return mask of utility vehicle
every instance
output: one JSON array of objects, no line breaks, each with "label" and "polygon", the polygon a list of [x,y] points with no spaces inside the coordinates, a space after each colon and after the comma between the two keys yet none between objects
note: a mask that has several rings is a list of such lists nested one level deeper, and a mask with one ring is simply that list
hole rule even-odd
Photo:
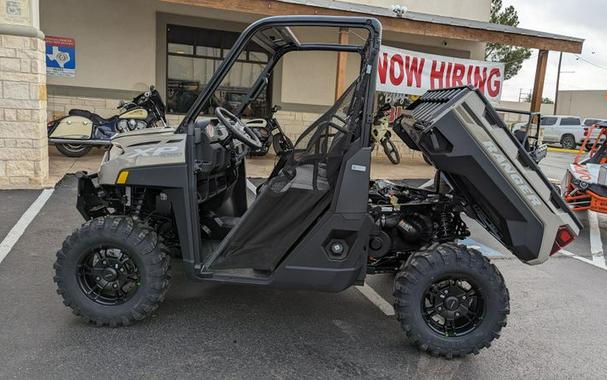
[{"label": "utility vehicle", "polygon": [[561,184],[561,192],[563,197],[572,210],[577,211],[590,210],[602,213],[607,213],[607,122],[601,122],[591,126],[586,132],[586,137],[573,163],[569,165]]},{"label": "utility vehicle", "polygon": [[[151,129],[127,133],[114,138],[97,174],[79,173],[77,208],[88,221],[65,240],[57,254],[55,281],[66,306],[96,325],[123,326],[148,317],[162,301],[171,279],[169,254],[181,262],[188,276],[199,281],[336,292],[362,284],[369,273],[394,273],[395,314],[412,343],[432,354],[453,357],[477,352],[497,338],[509,312],[509,295],[499,270],[477,251],[457,243],[470,234],[461,216],[462,211],[479,222],[522,261],[537,265],[575,238],[581,225],[480,93],[467,87],[429,92],[412,104],[394,130],[412,149],[421,149],[440,171],[433,191],[380,181],[370,182],[371,133],[381,25],[376,19],[365,17],[286,16],[261,19],[245,29],[177,129]],[[261,141],[238,116],[268,83],[273,69],[284,55],[304,51],[320,51],[359,55],[359,75],[326,113],[304,130],[291,151],[281,155],[270,177],[259,188],[254,202],[247,204],[245,160],[250,149],[258,149]],[[249,45],[267,52],[270,59],[234,114],[218,106],[213,119],[199,117],[244,49]],[[345,44],[305,41],[297,36],[310,28],[325,28],[310,35],[325,36],[347,27],[362,42]]]},{"label": "utility vehicle", "polygon": [[575,116],[551,115],[549,116],[542,116],[540,123],[544,133],[543,140],[547,143],[556,143],[561,144],[562,147],[568,149],[574,149],[584,141],[584,127],[579,116]]}]

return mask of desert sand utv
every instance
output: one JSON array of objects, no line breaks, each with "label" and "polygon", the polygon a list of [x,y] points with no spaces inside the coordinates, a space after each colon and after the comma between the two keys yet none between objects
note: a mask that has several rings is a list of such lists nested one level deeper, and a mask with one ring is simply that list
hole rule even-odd
[{"label": "desert sand utv", "polygon": [[[68,237],[57,254],[55,281],[65,304],[76,314],[100,326],[128,325],[147,317],[160,305],[170,284],[170,255],[181,261],[189,278],[199,281],[336,292],[364,283],[367,274],[394,273],[394,306],[397,318],[411,343],[434,355],[453,357],[477,352],[498,337],[509,312],[509,295],[500,271],[477,251],[457,243],[470,234],[461,216],[462,212],[477,221],[517,257],[527,264],[539,264],[577,236],[581,225],[481,94],[468,87],[431,91],[412,104],[395,131],[411,148],[421,149],[439,170],[434,189],[421,189],[381,180],[370,181],[371,149],[370,135],[382,25],[374,18],[359,17],[284,16],[261,19],[245,29],[177,129],[139,130],[114,138],[97,174],[79,173],[77,208],[87,222]],[[248,206],[245,161],[248,151],[260,147],[260,142],[239,116],[270,81],[272,71],[283,55],[296,51],[340,52],[360,55],[360,73],[333,106],[302,133],[292,150],[281,155],[271,175],[257,190],[256,198]],[[215,117],[205,119],[198,116],[209,107],[210,99],[246,47],[267,53],[269,60],[234,114],[222,108],[214,109]],[[298,38],[299,29],[313,27],[334,33],[344,27],[362,37],[360,44],[310,43]]]}]

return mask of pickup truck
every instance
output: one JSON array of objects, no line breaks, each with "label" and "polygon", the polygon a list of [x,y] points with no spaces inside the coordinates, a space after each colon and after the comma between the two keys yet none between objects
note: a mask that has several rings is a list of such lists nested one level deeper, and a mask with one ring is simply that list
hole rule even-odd
[{"label": "pickup truck", "polygon": [[[576,116],[552,115],[541,117],[540,125],[543,130],[543,143],[556,143],[561,144],[562,147],[569,149],[574,149],[583,143],[585,136],[585,129],[580,117]],[[513,132],[527,123],[516,123],[513,128]]]},{"label": "pickup truck", "polygon": [[578,145],[582,144],[585,137],[585,130],[580,117],[576,116],[571,116],[555,115],[553,116],[542,116],[540,124],[544,130],[544,142],[549,143],[559,143],[564,148],[571,149],[575,149]]},{"label": "pickup truck", "polygon": [[[586,135],[593,125],[601,123],[606,123],[607,121],[607,120],[603,119],[595,118],[585,118],[582,123],[584,127],[585,133],[585,137]],[[600,132],[600,128],[595,128],[592,132],[592,134],[587,144],[587,146],[591,146],[594,142],[594,141],[598,136]]]}]

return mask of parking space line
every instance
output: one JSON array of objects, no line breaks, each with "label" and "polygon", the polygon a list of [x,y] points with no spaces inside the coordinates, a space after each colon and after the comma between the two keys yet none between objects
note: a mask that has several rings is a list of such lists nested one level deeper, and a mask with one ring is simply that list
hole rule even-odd
[{"label": "parking space line", "polygon": [[365,283],[364,286],[356,286],[356,289],[370,301],[380,309],[385,315],[390,316],[394,316],[395,312],[393,306],[383,298],[371,287]]},{"label": "parking space line", "polygon": [[247,178],[246,181],[246,185],[249,191],[251,191],[254,196],[257,192],[257,189],[255,185]]},{"label": "parking space line", "polygon": [[0,244],[0,264],[10,252],[19,239],[23,234],[25,230],[37,215],[42,208],[46,203],[54,191],[54,189],[44,189],[38,197],[23,214],[4,239]]},{"label": "parking space line", "polygon": [[560,253],[564,255],[575,259],[594,266],[607,271],[607,266],[606,264],[602,263],[579,256],[576,255],[571,252],[565,250],[561,250]]},{"label": "parking space line", "polygon": [[470,238],[465,238],[467,239],[460,240],[459,243],[465,245],[469,248],[475,249],[481,252],[485,256],[490,258],[497,257],[504,257],[504,254],[477,241]]},{"label": "parking space line", "polygon": [[603,253],[603,245],[601,237],[601,233],[598,219],[599,217],[597,213],[588,209],[588,218],[590,230],[590,245],[591,249],[592,261],[596,262],[599,264],[605,264],[605,259]]}]

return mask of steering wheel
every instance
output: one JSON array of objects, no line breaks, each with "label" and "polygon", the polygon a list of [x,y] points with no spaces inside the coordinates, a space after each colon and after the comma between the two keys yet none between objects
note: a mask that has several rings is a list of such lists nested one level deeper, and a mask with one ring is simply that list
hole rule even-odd
[{"label": "steering wheel", "polygon": [[226,109],[222,107],[217,107],[215,110],[215,114],[222,124],[230,131],[234,138],[242,142],[253,149],[259,149],[263,146],[255,132],[251,130],[248,126],[237,117]]}]

